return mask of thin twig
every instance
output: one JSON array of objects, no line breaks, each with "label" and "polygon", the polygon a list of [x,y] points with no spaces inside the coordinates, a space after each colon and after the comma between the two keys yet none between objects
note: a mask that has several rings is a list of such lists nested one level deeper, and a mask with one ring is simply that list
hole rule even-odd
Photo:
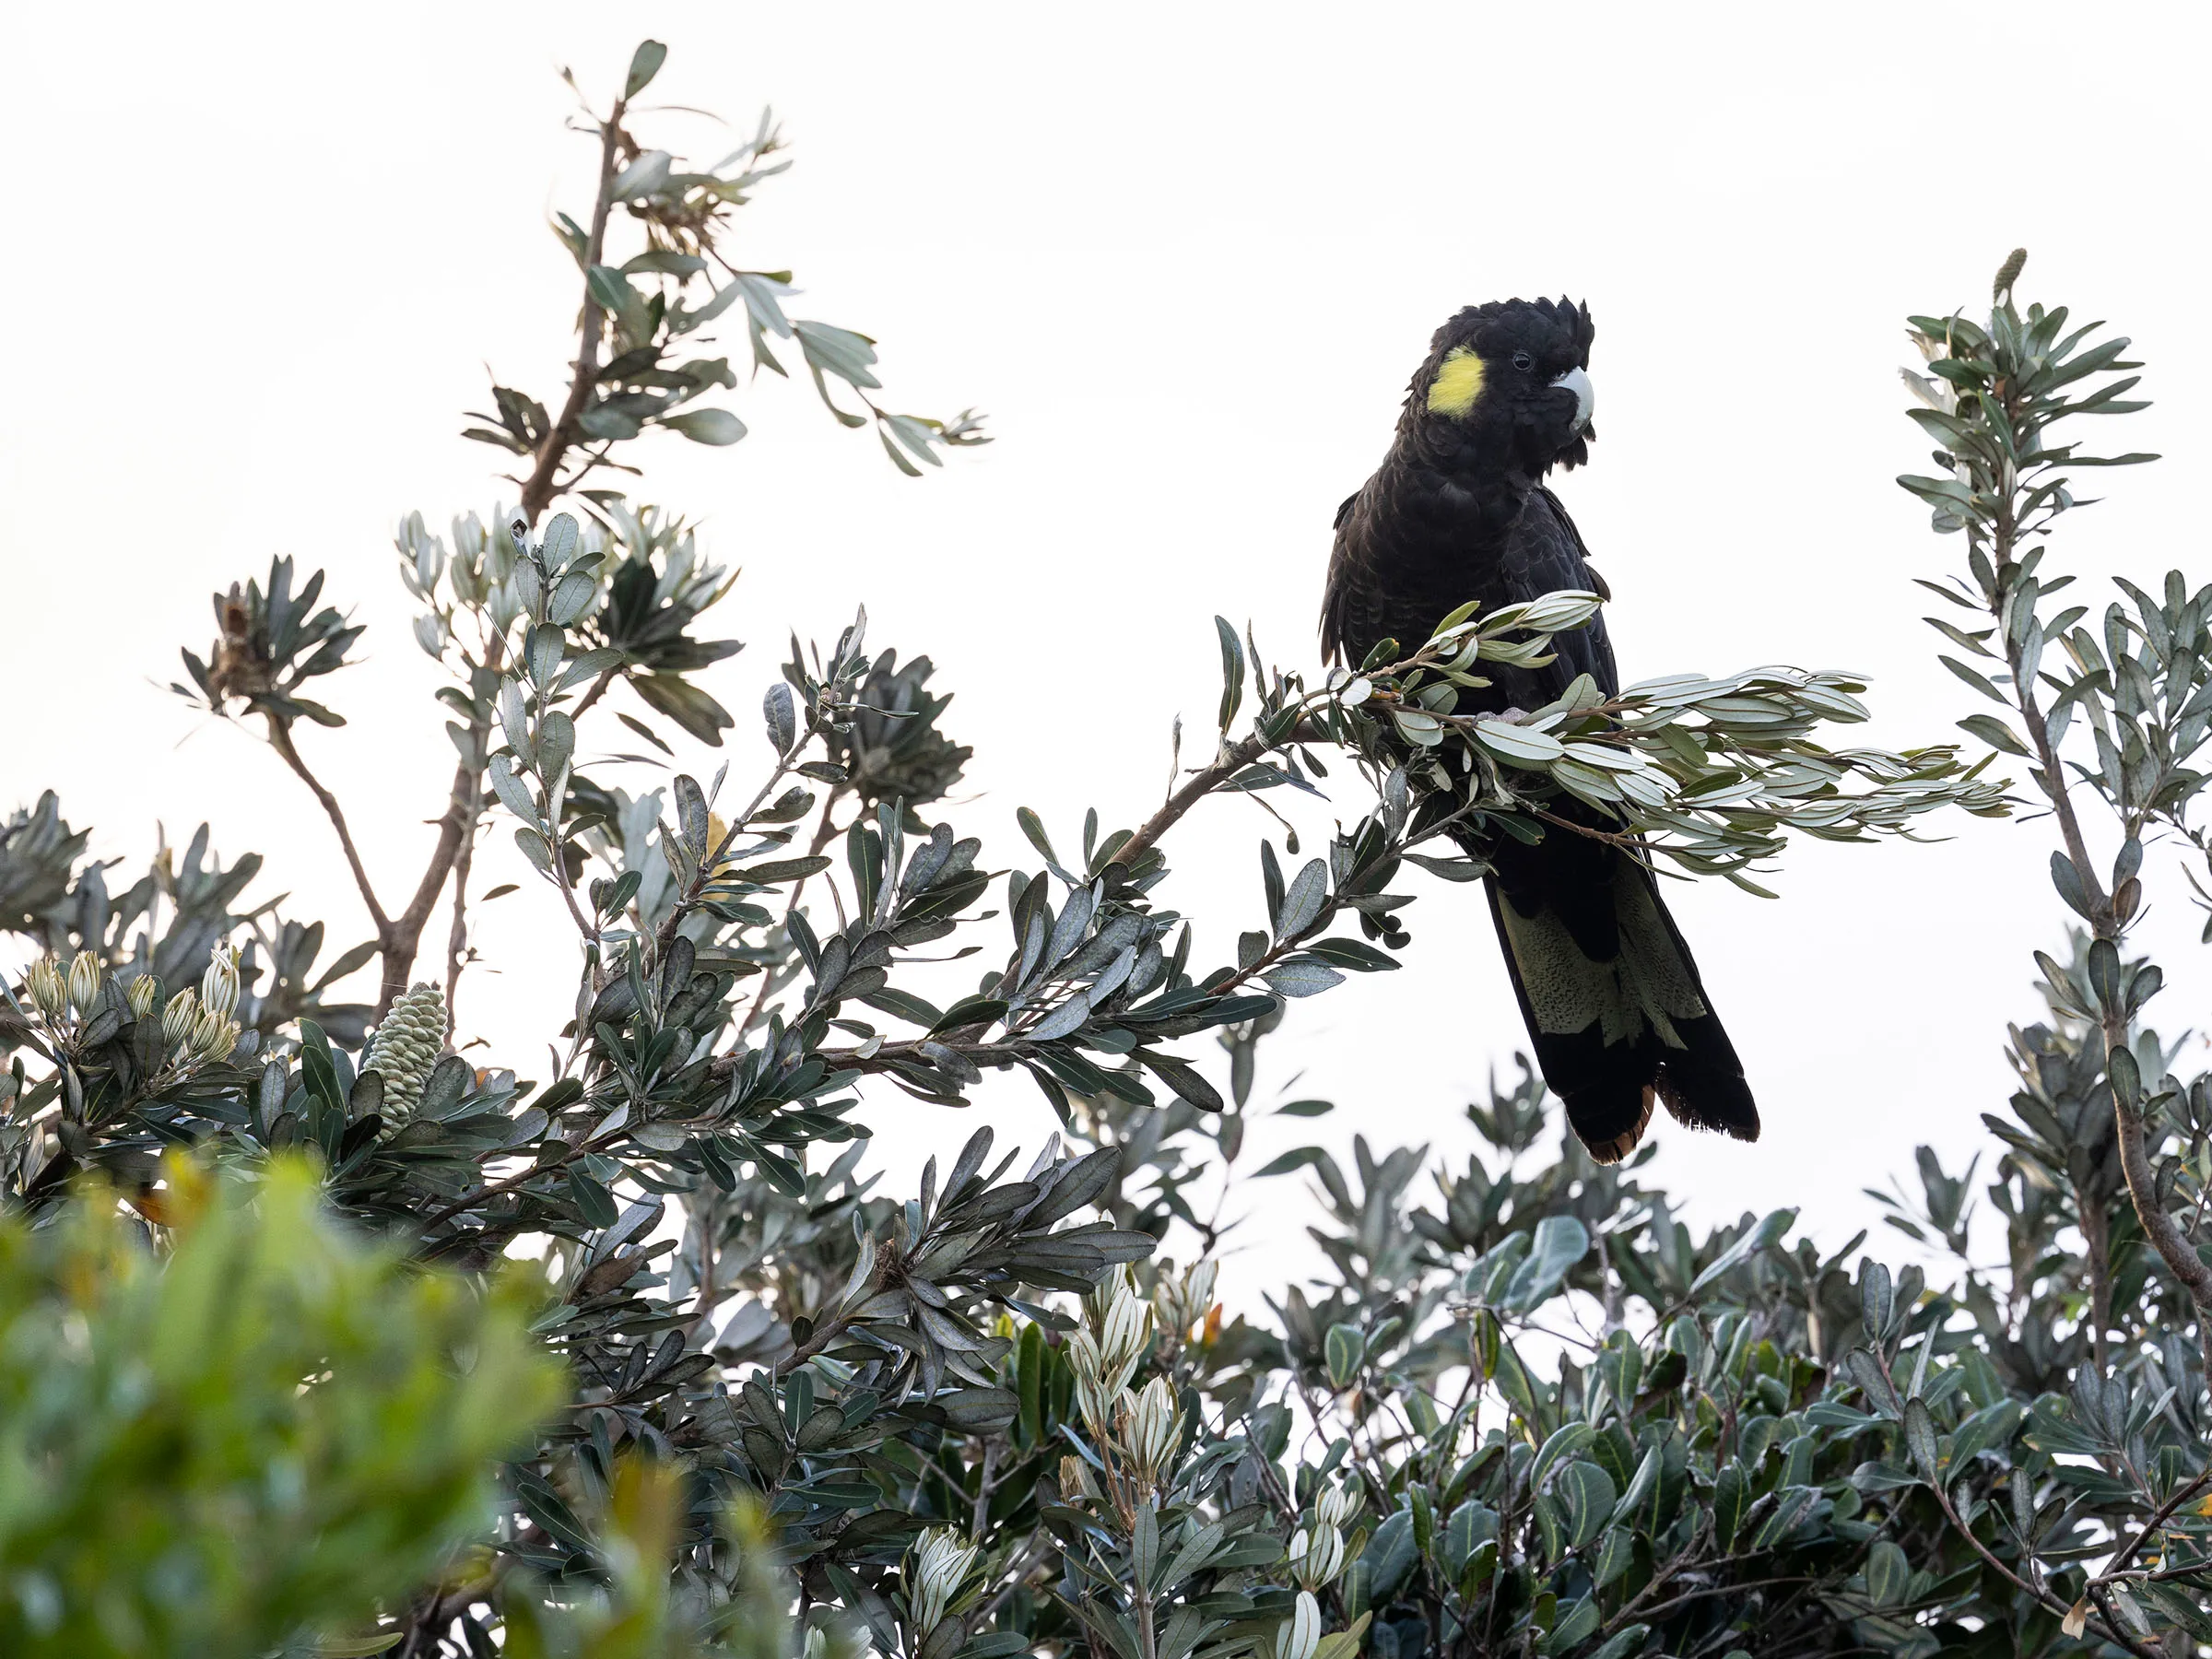
[{"label": "thin twig", "polygon": [[[836,832],[832,820],[833,808],[842,791],[842,785],[831,791],[823,805],[821,820],[810,843],[806,857],[819,856]],[[749,1030],[761,1016],[771,994],[777,987],[777,975],[772,966],[763,965],[761,982],[750,1008],[737,1029],[741,1031]],[[799,908],[800,898],[808,878],[803,875],[793,886],[782,924],[787,942],[791,924]]]},{"label": "thin twig", "polygon": [[455,858],[453,870],[453,890],[452,924],[449,935],[445,996],[449,1041],[457,1026],[457,985],[463,971],[467,943],[466,908],[468,881],[473,862],[477,831],[481,817],[483,802],[480,795],[464,828],[462,842]]},{"label": "thin twig", "polygon": [[2183,1503],[2212,1483],[2212,1470],[2208,1470],[2179,1488],[2151,1516],[2138,1532],[2092,1583],[2100,1585],[2127,1576],[2129,1566],[2145,1541],[2165,1524]]},{"label": "thin twig", "polygon": [[335,831],[357,888],[373,921],[379,938],[380,949],[388,950],[393,925],[376,894],[353,840],[342,807],[335,794],[311,771],[292,742],[287,724],[273,712],[266,716],[269,745],[306,785],[321,806]]},{"label": "thin twig", "polygon": [[[595,382],[604,312],[586,282],[579,331],[579,351],[569,393],[558,418],[540,442],[520,496],[520,508],[532,525],[558,492],[557,480],[567,452],[572,445]],[[607,223],[613,203],[611,187],[618,170],[624,135],[620,127],[627,102],[618,98],[600,128],[601,155],[596,194],[582,263],[586,272],[602,262]]]},{"label": "thin twig", "polygon": [[380,1021],[395,997],[406,988],[418,948],[422,932],[461,851],[466,827],[477,807],[481,774],[465,759],[457,768],[451,786],[447,809],[438,821],[439,836],[429,862],[407,907],[390,925],[391,935],[383,949],[383,979],[377,1011]]}]

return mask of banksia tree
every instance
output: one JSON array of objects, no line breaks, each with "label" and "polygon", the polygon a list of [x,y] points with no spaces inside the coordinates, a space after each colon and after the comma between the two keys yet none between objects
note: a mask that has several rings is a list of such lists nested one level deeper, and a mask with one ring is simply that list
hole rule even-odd
[{"label": "banksia tree", "polygon": [[[165,1148],[194,1147],[281,1225],[287,1182],[308,1181],[382,1253],[479,1276],[423,1292],[426,1308],[488,1301],[498,1263],[527,1257],[534,1340],[564,1361],[559,1408],[496,1437],[498,1518],[408,1590],[346,1571],[247,1641],[166,1649],[432,1656],[634,1653],[817,1659],[858,1639],[901,1659],[1618,1659],[2159,1653],[2212,1640],[2212,1431],[2199,1342],[2212,1301],[2198,1224],[2212,1206],[2212,1088],[2138,1018],[2162,978],[2126,949],[2167,851],[2212,855],[2200,812],[2212,726],[2212,597],[2179,575],[2093,619],[2040,562],[2081,454],[2042,441],[2060,416],[2124,413],[2121,344],[2091,346],[2004,288],[1988,326],[1924,318],[1922,400],[1943,476],[1907,480],[1964,539],[1952,668],[2004,709],[1966,724],[1994,755],[1827,747],[1866,715],[1855,677],[1774,668],[1672,677],[1522,712],[1460,708],[1494,663],[1528,663],[1601,609],[1594,592],[1465,614],[1331,677],[1272,665],[1222,620],[1219,719],[1164,803],[1052,832],[1024,808],[1030,868],[952,827],[963,763],[927,662],[867,643],[865,613],[829,650],[794,646],[754,737],[702,786],[668,738],[719,747],[739,724],[697,678],[738,648],[696,630],[731,585],[684,519],[618,494],[648,429],[716,446],[743,439],[729,358],[698,354],[720,317],[758,368],[803,362],[823,399],[914,472],[981,434],[881,407],[872,341],[784,312],[789,275],[735,269],[728,218],[782,163],[772,124],[704,171],[638,140],[629,106],[661,66],[650,41],[601,115],[597,196],[558,229],[582,288],[573,377],[547,404],[503,384],[472,436],[513,459],[514,506],[397,538],[455,766],[432,857],[404,909],[380,896],[311,757],[342,716],[297,692],[335,680],[358,630],[284,559],[221,600],[216,653],[186,663],[203,707],[253,717],[327,817],[370,925],[319,968],[324,931],[240,897],[259,860],[213,863],[205,834],[118,893],[50,796],[0,823],[0,927],[26,941],[20,983],[0,988],[0,1205],[42,1221],[85,1187],[133,1206],[130,1279],[176,1243],[190,1207]],[[1992,1187],[2008,1267],[1966,1260],[1970,1188],[1927,1155],[1898,1226],[1960,1253],[1949,1286],[1793,1237],[1794,1207],[1693,1234],[1634,1159],[1600,1170],[1570,1136],[1545,1157],[1547,1099],[1534,1074],[1466,1112],[1481,1151],[1447,1174],[1418,1147],[1294,1147],[1254,1172],[1240,1160],[1249,1127],[1333,1110],[1266,1095],[1259,1041],[1350,974],[1401,970],[1416,875],[1480,880],[1424,800],[1524,842],[1557,830],[1567,797],[1616,805],[1653,859],[1747,885],[1798,835],[1862,842],[1954,810],[2003,813],[2002,757],[2027,761],[2065,840],[2057,891],[2094,935],[2044,971],[2052,1020],[2018,1036],[2029,1069]],[[574,979],[544,998],[550,1073],[441,1055],[470,945],[472,862],[493,831],[575,935]],[[51,1525],[0,1526],[2,1650],[13,1609],[72,1635],[113,1605],[117,1568],[53,1540],[136,1489],[63,1491]],[[888,1106],[961,1106],[990,1070],[1033,1079],[1039,1154],[1018,1163],[983,1129],[895,1195],[868,1162],[868,1124]],[[1217,1260],[1265,1178],[1303,1171],[1324,1265],[1244,1318],[1216,1304]],[[391,1390],[373,1349],[319,1338],[266,1371],[289,1410],[371,1394],[419,1427],[491,1348],[440,1335],[422,1387]],[[1256,848],[1262,927],[1237,936],[1223,894],[1176,888],[1176,826],[1209,799],[1271,793],[1286,816]],[[394,1522],[380,1463],[428,1454],[352,1411],[370,1484],[249,1446],[239,1488],[318,1490],[347,1526]],[[1371,1124],[1408,1112],[1407,1060],[1461,1032],[1362,1031]],[[71,1350],[70,1311],[0,1312],[0,1355]],[[441,983],[413,982],[431,912],[451,899]],[[0,1293],[18,1258],[64,1228],[0,1223]],[[203,1290],[162,1351],[208,1357]],[[374,961],[375,1006],[324,994]],[[2080,1155],[2085,1125],[2109,1124],[2117,1171]],[[1040,759],[1072,773],[1092,764],[1083,732]]]}]

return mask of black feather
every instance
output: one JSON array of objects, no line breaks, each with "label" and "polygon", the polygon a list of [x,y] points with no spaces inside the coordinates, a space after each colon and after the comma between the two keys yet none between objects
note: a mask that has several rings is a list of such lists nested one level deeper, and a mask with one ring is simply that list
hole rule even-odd
[{"label": "black feather", "polygon": [[[1585,307],[1547,300],[1499,302],[1463,311],[1439,330],[1411,387],[1394,444],[1374,477],[1340,509],[1321,625],[1324,650],[1352,665],[1386,637],[1411,651],[1468,599],[1490,609],[1566,589],[1605,592],[1571,519],[1542,480],[1550,468],[1586,461],[1590,429],[1573,426],[1574,396],[1551,383],[1568,369],[1586,369],[1594,330]],[[1507,839],[1489,846],[1464,828],[1453,834],[1494,865],[1488,883],[1493,920],[1541,1070],[1593,1157],[1614,1162],[1637,1145],[1657,1102],[1685,1124],[1755,1140],[1759,1119],[1736,1056],[1652,874],[1609,815],[1568,798],[1554,808],[1568,822],[1532,845]],[[1462,695],[1461,711],[1533,709],[1556,699],[1583,673],[1609,697],[1619,686],[1604,618],[1554,639],[1555,662],[1539,669],[1486,664],[1492,686]],[[1482,394],[1464,414],[1430,409],[1429,389],[1453,352],[1474,351],[1485,364]]]}]

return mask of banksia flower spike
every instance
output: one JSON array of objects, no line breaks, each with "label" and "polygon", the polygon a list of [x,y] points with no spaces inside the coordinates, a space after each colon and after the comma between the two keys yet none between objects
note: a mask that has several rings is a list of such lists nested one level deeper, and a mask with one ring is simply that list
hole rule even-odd
[{"label": "banksia flower spike", "polygon": [[172,1051],[184,1043],[194,1028],[200,1013],[199,998],[195,991],[188,987],[175,994],[169,1001],[164,1011],[162,1028],[164,1043]]},{"label": "banksia flower spike", "polygon": [[1318,1528],[1340,1531],[1348,1530],[1349,1524],[1364,1505],[1363,1495],[1355,1488],[1345,1485],[1326,1488],[1315,1499],[1312,1509],[1313,1524]]},{"label": "banksia flower spike", "polygon": [[201,1003],[220,1019],[229,1020],[235,1011],[240,993],[240,978],[237,952],[226,944],[218,943],[211,947],[209,965],[203,977],[200,991]]},{"label": "banksia flower spike", "polygon": [[1113,1421],[1113,1406],[1150,1346],[1150,1311],[1125,1276],[1111,1276],[1088,1300],[1088,1310],[1097,1331],[1078,1330],[1070,1337],[1068,1353],[1076,1371],[1079,1403],[1087,1422],[1102,1434]]},{"label": "banksia flower spike", "polygon": [[1292,1537],[1284,1565],[1290,1577],[1307,1591],[1318,1591],[1335,1579],[1345,1564],[1346,1547],[1342,1535],[1332,1527],[1323,1525],[1310,1532],[1301,1528]]},{"label": "banksia flower spike", "polygon": [[68,1004],[68,992],[65,977],[53,958],[45,957],[31,964],[25,975],[25,990],[36,1008],[50,1022],[58,1021],[66,1015]]},{"label": "banksia flower spike", "polygon": [[1155,1376],[1137,1394],[1124,1394],[1117,1409],[1117,1440],[1145,1482],[1155,1488],[1161,1485],[1173,1459],[1182,1431],[1182,1412],[1168,1381]]},{"label": "banksia flower spike", "polygon": [[185,1042],[194,1061],[203,1062],[218,1060],[229,1055],[235,1044],[239,1030],[235,1022],[220,1015],[215,1007],[203,1003]]},{"label": "banksia flower spike", "polygon": [[418,1104],[425,1084],[444,1046],[447,1019],[446,1001],[440,988],[419,982],[396,997],[363,1057],[361,1070],[378,1072],[385,1082],[382,1114],[388,1122],[411,1114]]},{"label": "banksia flower spike", "polygon": [[68,1000],[80,1017],[89,1012],[98,996],[102,976],[101,962],[91,950],[80,950],[71,963],[67,976]]},{"label": "banksia flower spike", "polygon": [[916,1543],[906,1570],[911,1622],[919,1644],[946,1616],[981,1552],[951,1528],[938,1527],[924,1532]]}]

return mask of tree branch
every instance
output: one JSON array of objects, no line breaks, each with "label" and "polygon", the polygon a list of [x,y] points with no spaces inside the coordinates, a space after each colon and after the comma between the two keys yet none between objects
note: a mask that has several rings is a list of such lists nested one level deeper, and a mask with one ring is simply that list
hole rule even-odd
[{"label": "tree branch", "polygon": [[269,743],[278,755],[312,793],[334,828],[358,889],[373,921],[381,948],[387,948],[393,924],[376,895],[352,838],[343,809],[335,796],[311,771],[291,740],[287,724],[276,713],[266,715]]},{"label": "tree branch", "polygon": [[612,206],[611,187],[618,171],[623,135],[620,126],[627,104],[618,98],[600,128],[601,154],[597,190],[582,264],[587,277],[579,328],[579,350],[569,392],[559,414],[535,453],[532,472],[522,487],[519,507],[532,525],[559,492],[559,473],[567,453],[576,441],[579,418],[587,407],[594,382],[605,312],[591,291],[587,273],[602,262],[606,227]]},{"label": "tree branch", "polygon": [[2150,1517],[2093,1583],[2099,1585],[2128,1577],[2132,1561],[2145,1542],[2162,1526],[2183,1503],[2212,1483],[2212,1469],[2180,1486]]},{"label": "tree branch", "polygon": [[1198,771],[1111,856],[1107,863],[1129,868],[1194,806],[1271,748],[1256,731],[1236,743],[1223,746],[1214,764]]},{"label": "tree branch", "polygon": [[2091,1358],[2100,1376],[2109,1369],[2108,1333],[2112,1323],[2110,1225],[2103,1194],[2088,1193],[2087,1182],[2077,1182],[2074,1188],[2078,1222],[2085,1241],[2085,1265],[2090,1283]]},{"label": "tree branch", "polygon": [[[2160,1201],[2148,1153],[2145,1120],[2112,1083],[2110,1054],[2126,1045],[2128,1019],[2123,1012],[2107,1009],[2100,1023],[2106,1053],[2106,1087],[2111,1092],[2123,1168],[2131,1203],[2147,1237],[2195,1309],[2206,1386],[2212,1390],[2212,1273]],[[2039,783],[2050,806],[2085,897],[2094,936],[2119,947],[2127,924],[2093,868],[2062,763],[2036,699],[2032,677],[2023,676],[2024,654],[2006,625],[2002,596],[1990,604],[2011,675],[2013,704],[2019,713],[2040,767]],[[2015,527],[2009,501],[2004,502],[1992,540],[1998,572],[2014,568]],[[2094,1340],[2100,1350],[2105,1337],[2100,1326]]]},{"label": "tree branch", "polygon": [[453,892],[452,924],[448,940],[446,998],[449,1039],[457,1027],[457,984],[464,967],[467,938],[466,915],[467,887],[473,863],[477,830],[481,818],[484,799],[478,794],[463,830],[462,841],[453,865]]}]

